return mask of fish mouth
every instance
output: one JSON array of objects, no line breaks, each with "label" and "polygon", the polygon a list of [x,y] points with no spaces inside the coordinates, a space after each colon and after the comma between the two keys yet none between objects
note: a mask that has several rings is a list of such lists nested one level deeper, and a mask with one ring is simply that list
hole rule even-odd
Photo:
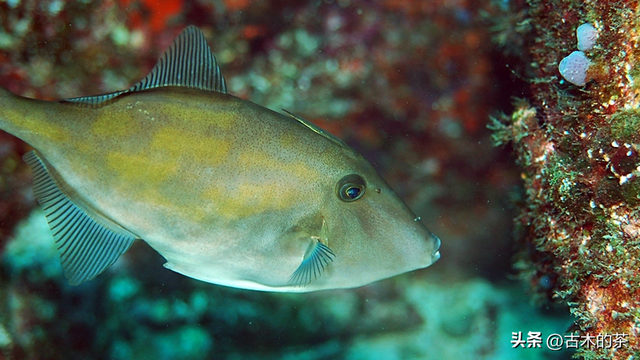
[{"label": "fish mouth", "polygon": [[432,263],[436,263],[435,262],[440,259],[441,255],[439,250],[441,245],[441,240],[437,237],[438,236],[432,235],[435,241],[435,245],[434,250],[432,254]]}]

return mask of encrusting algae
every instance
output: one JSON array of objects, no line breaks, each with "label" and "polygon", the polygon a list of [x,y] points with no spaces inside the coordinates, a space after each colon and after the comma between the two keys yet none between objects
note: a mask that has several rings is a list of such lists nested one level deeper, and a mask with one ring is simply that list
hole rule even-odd
[{"label": "encrusting algae", "polygon": [[[514,102],[515,110],[511,116],[503,116],[492,120],[495,144],[511,143],[515,150],[526,191],[526,197],[521,214],[516,220],[520,240],[526,249],[520,255],[516,265],[522,277],[529,282],[539,296],[562,300],[568,303],[576,320],[576,328],[568,331],[578,333],[583,341],[591,334],[592,342],[581,343],[576,355],[589,359],[629,359],[640,354],[640,191],[640,76],[639,59],[640,4],[636,1],[597,1],[587,2],[530,0],[528,22],[533,26],[535,38],[527,50],[533,76],[529,81],[532,95],[530,100],[518,99]],[[558,61],[576,49],[576,28],[584,23],[593,24],[599,33],[594,47],[584,50],[591,62],[587,71],[585,85],[580,87],[564,81],[558,71]]]}]

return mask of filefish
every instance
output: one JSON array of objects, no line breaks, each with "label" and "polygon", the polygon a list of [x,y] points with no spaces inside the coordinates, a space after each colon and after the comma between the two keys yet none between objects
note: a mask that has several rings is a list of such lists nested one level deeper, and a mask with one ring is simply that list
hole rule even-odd
[{"label": "filefish", "polygon": [[34,173],[34,195],[43,209],[55,241],[66,278],[73,286],[94,278],[117,260],[137,239],[142,239],[166,259],[166,268],[198,280],[232,287],[277,292],[304,292],[327,289],[356,287],[430,265],[440,258],[440,240],[427,229],[362,156],[338,138],[302,118],[286,111],[284,115],[228,94],[226,84],[205,37],[197,27],[189,26],[177,37],[147,76],[131,88],[102,95],[73,98],[53,102],[24,98],[0,88],[0,129],[21,139],[36,149],[23,156]]}]

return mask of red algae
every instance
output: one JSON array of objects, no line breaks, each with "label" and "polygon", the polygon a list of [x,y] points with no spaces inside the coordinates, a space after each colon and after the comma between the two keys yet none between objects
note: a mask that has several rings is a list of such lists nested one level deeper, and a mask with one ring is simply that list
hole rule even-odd
[{"label": "red algae", "polygon": [[142,0],[149,13],[149,21],[151,29],[155,32],[159,31],[165,28],[168,20],[174,17],[182,10],[183,4],[183,0]]}]

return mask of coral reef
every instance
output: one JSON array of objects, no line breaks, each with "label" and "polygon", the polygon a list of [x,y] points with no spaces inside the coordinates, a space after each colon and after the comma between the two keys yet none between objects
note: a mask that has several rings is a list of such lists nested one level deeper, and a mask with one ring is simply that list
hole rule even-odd
[{"label": "coral reef", "polygon": [[[584,344],[576,354],[586,359],[631,359],[640,355],[639,333],[640,329],[640,212],[640,174],[639,89],[638,76],[640,16],[640,3],[636,1],[599,1],[587,2],[530,0],[528,14],[534,37],[526,47],[526,59],[532,65],[528,70],[531,95],[529,100],[515,100],[513,114],[493,121],[495,143],[510,142],[516,151],[526,192],[521,214],[516,221],[519,226],[519,237],[525,249],[517,264],[522,276],[536,291],[540,298],[553,298],[567,301],[576,320],[575,330],[582,334],[602,335],[625,334],[625,345],[618,348],[609,344]],[[592,23],[599,34],[594,47],[584,50],[591,62],[585,87],[578,87],[562,80],[558,71],[558,61],[576,48],[576,28],[583,23]]]}]

